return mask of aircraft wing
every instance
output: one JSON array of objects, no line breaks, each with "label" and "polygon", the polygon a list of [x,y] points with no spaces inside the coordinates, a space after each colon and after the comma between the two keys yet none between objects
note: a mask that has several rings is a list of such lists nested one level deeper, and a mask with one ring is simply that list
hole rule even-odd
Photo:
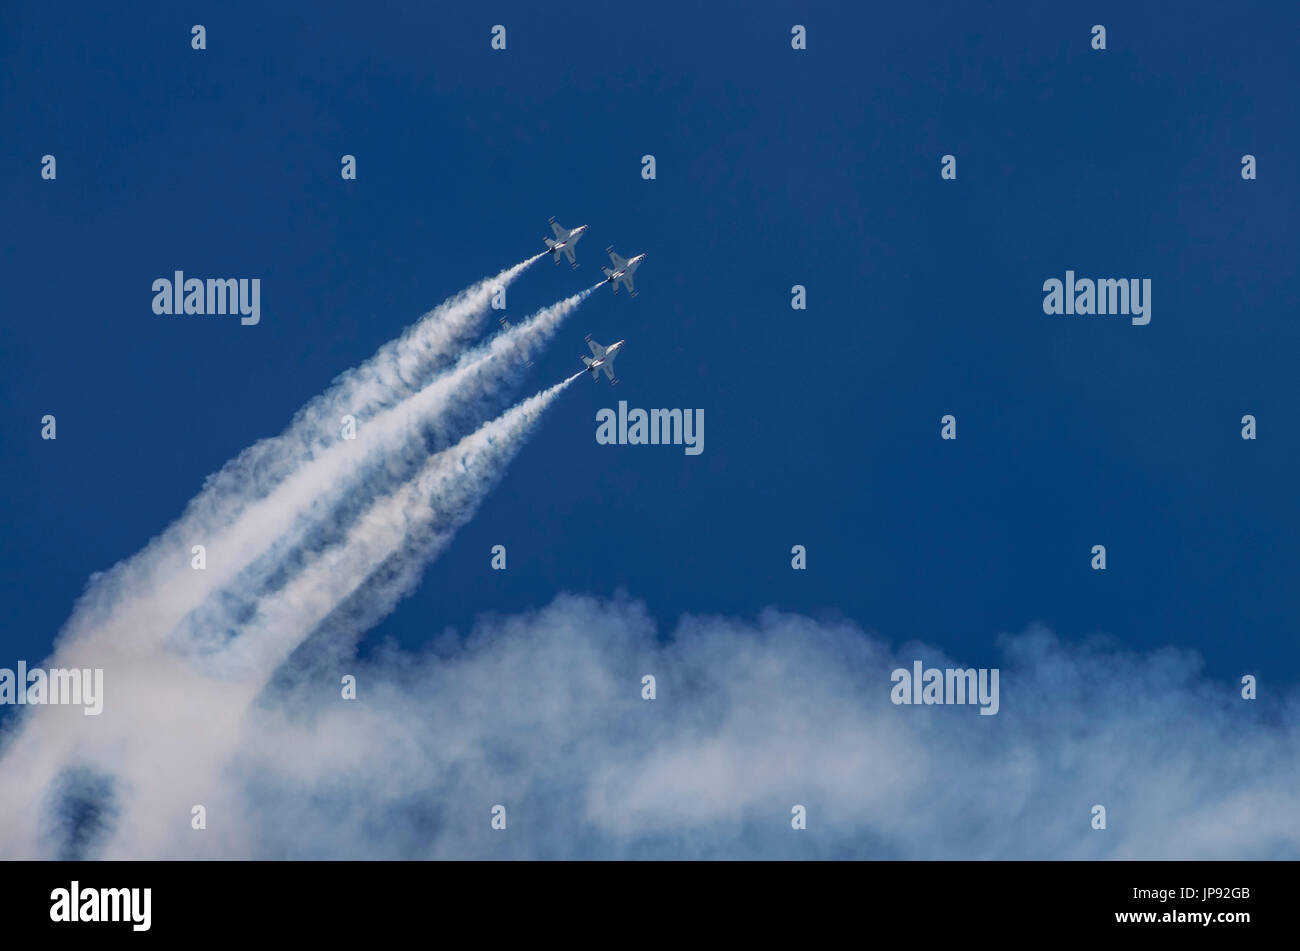
[{"label": "aircraft wing", "polygon": [[612,368],[612,362],[607,362],[601,366],[612,385],[616,380]]},{"label": "aircraft wing", "polygon": [[569,232],[553,219],[551,219],[551,224],[556,237],[557,241],[563,242],[568,238]]},{"label": "aircraft wing", "polygon": [[588,336],[587,340],[593,356],[594,360],[603,360],[606,356],[606,348]]},{"label": "aircraft wing", "polygon": [[609,253],[611,261],[616,269],[621,269],[625,267],[628,262],[610,248]]},{"label": "aircraft wing", "polygon": [[633,279],[633,268],[625,272],[622,278],[622,282],[631,295],[635,293]]}]

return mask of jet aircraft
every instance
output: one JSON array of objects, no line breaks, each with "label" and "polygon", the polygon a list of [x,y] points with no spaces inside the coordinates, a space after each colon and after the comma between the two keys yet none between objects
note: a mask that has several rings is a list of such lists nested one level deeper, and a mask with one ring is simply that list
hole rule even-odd
[{"label": "jet aircraft", "polygon": [[639,265],[647,255],[643,253],[627,260],[618,255],[612,246],[606,249],[614,268],[602,267],[602,271],[606,276],[606,281],[601,283],[611,283],[615,294],[617,294],[619,283],[623,283],[632,297],[638,296],[633,283],[633,274]]},{"label": "jet aircraft", "polygon": [[562,253],[569,259],[572,269],[578,267],[575,257],[575,246],[587,229],[588,225],[583,225],[571,231],[558,224],[553,216],[548,219],[554,231],[555,238],[544,238],[545,243],[552,252],[554,261],[558,264]]},{"label": "jet aircraft", "polygon": [[594,340],[589,333],[585,338],[591,350],[591,356],[581,355],[580,358],[590,371],[594,380],[599,378],[599,374],[602,368],[613,386],[619,382],[614,375],[612,367],[614,360],[625,344],[625,340],[620,340],[606,348]]}]

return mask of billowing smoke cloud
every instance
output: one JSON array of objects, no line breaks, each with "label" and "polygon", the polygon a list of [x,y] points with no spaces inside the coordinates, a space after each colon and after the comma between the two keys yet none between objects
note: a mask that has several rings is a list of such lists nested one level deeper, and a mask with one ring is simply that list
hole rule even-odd
[{"label": "billowing smoke cloud", "polygon": [[[147,749],[164,768],[184,763],[194,779],[210,774],[211,758],[198,763],[189,751],[211,750],[201,738],[215,742],[260,690],[268,671],[235,661],[253,641],[242,634],[274,604],[289,603],[284,613],[301,619],[275,635],[290,647],[310,629],[304,605],[292,601],[308,575],[288,554],[315,560],[337,543],[330,538],[316,548],[300,543],[324,522],[345,527],[376,500],[409,477],[411,467],[426,456],[425,428],[447,434],[453,412],[484,409],[500,394],[502,370],[528,347],[543,344],[567,314],[590,294],[590,289],[549,307],[467,355],[424,386],[398,399],[441,346],[453,346],[485,301],[482,288],[496,286],[530,263],[526,262],[453,299],[356,373],[346,374],[327,395],[314,401],[269,448],[250,450],[212,479],[176,524],[138,555],[94,579],[66,628],[49,666],[104,668],[122,691],[116,715],[98,719],[88,743],[87,724],[69,718],[65,707],[31,716],[3,752],[8,762],[29,758],[33,765],[14,779],[12,792],[33,812],[52,786],[69,785],[63,771],[71,761],[124,802],[147,802],[140,789],[131,787],[133,772],[107,780],[121,760]],[[350,399],[375,414],[361,422],[358,438],[325,444],[312,432]],[[480,431],[491,437],[517,418],[528,419],[557,392],[553,388]],[[158,744],[140,743],[158,709],[173,711],[177,728]],[[7,831],[34,850],[44,850],[39,824]],[[458,476],[467,492],[496,480],[463,464]],[[251,457],[274,462],[241,481],[229,475]],[[189,544],[204,544],[209,558],[205,571],[190,570]],[[364,574],[332,577],[331,588],[346,590],[367,578]],[[222,589],[236,583],[257,593],[251,605]],[[438,508],[437,515],[447,524],[462,524],[458,509]],[[351,513],[341,513],[336,501],[344,495],[353,501]],[[429,463],[415,486],[425,484],[439,466]],[[134,809],[123,806],[121,821],[129,826]],[[210,705],[221,707],[227,719],[210,717]],[[364,532],[357,541],[350,535],[343,545],[366,543]],[[472,438],[458,448],[473,449]]]},{"label": "billowing smoke cloud", "polygon": [[[83,636],[74,649],[64,644],[57,657],[75,655],[77,665],[103,668],[116,696],[92,724],[76,720],[79,708],[42,708],[7,750],[3,763],[24,766],[0,800],[11,814],[31,813],[54,787],[71,789],[55,793],[55,821],[7,830],[16,838],[4,846],[38,854],[53,847],[66,855],[91,846],[107,855],[165,852],[172,829],[157,819],[176,807],[178,792],[196,804],[230,807],[224,776],[242,739],[242,725],[273,672],[322,620],[369,579],[368,602],[376,617],[388,612],[416,581],[419,572],[469,520],[529,434],[540,414],[580,373],[525,400],[425,462],[414,477],[386,495],[377,496],[337,543],[315,552],[282,587],[256,600],[251,615],[232,621],[234,637],[221,651],[194,655],[148,635],[129,638]],[[86,787],[110,802],[92,812]],[[166,726],[158,725],[159,709],[168,711]],[[113,821],[107,830],[101,816],[111,812]]]},{"label": "billowing smoke cloud", "polygon": [[[258,728],[240,748],[248,836],[233,853],[338,857],[473,857],[1294,858],[1300,855],[1300,712],[1294,698],[1260,708],[1241,698],[1237,684],[1206,682],[1194,654],[1168,649],[1140,656],[1095,643],[1071,646],[1042,628],[1001,638],[1001,711],[984,717],[972,706],[896,706],[889,700],[892,670],[920,658],[933,667],[964,666],[914,642],[896,650],[855,626],[766,610],[755,620],[687,616],[665,643],[643,605],[620,596],[610,601],[565,595],[534,615],[483,619],[467,641],[448,635],[418,656],[392,651],[347,668],[359,682],[356,702],[340,701],[337,691],[302,687],[259,712]],[[807,831],[791,830],[793,806],[807,808]],[[492,808],[506,807],[507,829],[491,829]],[[1092,828],[1095,805],[1106,807],[1107,829]],[[643,699],[644,677],[655,677],[655,700]]]},{"label": "billowing smoke cloud", "polygon": [[[549,404],[581,372],[477,426],[510,384],[505,370],[548,337],[591,290],[555,304],[451,363],[451,346],[473,317],[449,301],[442,330],[417,328],[302,412],[276,446],[245,453],[246,481],[218,473],[180,521],[138,556],[92,582],[50,665],[105,668],[104,713],[85,718],[78,706],[29,708],[0,754],[0,857],[518,857],[1293,858],[1300,854],[1300,705],[1296,698],[1244,701],[1235,684],[1206,682],[1194,655],[1170,649],[1140,656],[1095,643],[1071,645],[1040,629],[1002,640],[1000,712],[982,717],[975,706],[897,706],[889,702],[894,668],[964,666],[919,643],[896,648],[853,625],[767,611],[754,620],[688,616],[666,640],[638,602],[563,595],[529,616],[484,619],[464,641],[449,631],[417,656],[386,649],[363,661],[354,656],[355,638],[390,610],[478,508]],[[210,552],[207,572],[188,571],[187,547],[201,528]],[[332,414],[347,411],[359,420],[356,440],[336,439]],[[324,631],[333,638],[323,653],[302,650]],[[340,695],[343,674],[356,678],[356,700]],[[790,828],[795,806],[807,811],[807,830]],[[1107,828],[1093,829],[1094,806],[1106,807]],[[207,828],[191,825],[200,806]]]},{"label": "billowing smoke cloud", "polygon": [[[666,638],[641,603],[564,594],[534,614],[483,618],[466,639],[448,631],[418,655],[387,649],[341,669],[356,678],[357,700],[341,699],[339,671],[316,672],[243,708],[237,722],[224,715],[225,695],[200,696],[184,725],[156,717],[144,730],[152,745],[174,732],[180,763],[143,763],[96,813],[115,815],[116,832],[91,853],[109,857],[365,857],[1118,858],[1294,858],[1300,855],[1300,710],[1295,699],[1243,701],[1235,684],[1206,681],[1193,654],[1171,649],[1136,655],[1099,643],[1069,644],[1042,628],[1000,638],[1001,704],[997,716],[980,716],[974,706],[894,706],[890,672],[917,659],[936,667],[963,665],[915,642],[897,648],[855,626],[767,610],[754,619],[686,616]],[[209,828],[195,833],[187,824],[190,803],[207,804]],[[795,804],[807,809],[807,831],[790,829]],[[1107,829],[1091,827],[1096,804],[1107,808]],[[505,806],[506,830],[491,829],[492,810]],[[225,723],[208,734],[193,727],[209,717]],[[655,678],[655,699],[643,699],[647,675]],[[150,809],[129,805],[143,794]]]}]

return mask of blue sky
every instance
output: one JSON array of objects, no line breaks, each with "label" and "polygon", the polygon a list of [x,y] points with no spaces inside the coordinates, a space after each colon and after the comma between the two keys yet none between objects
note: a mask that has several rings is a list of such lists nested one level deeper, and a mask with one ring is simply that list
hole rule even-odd
[{"label": "blue sky", "polygon": [[[577,370],[583,335],[628,340],[616,391],[582,378],[556,401],[498,486],[406,600],[369,635],[416,648],[444,629],[545,606],[560,592],[641,598],[664,634],[686,613],[755,618],[766,606],[875,631],[887,644],[923,640],[965,664],[996,662],[996,636],[1042,623],[1070,642],[1101,632],[1126,649],[1190,648],[1227,690],[1245,672],[1273,685],[1296,682],[1295,380],[1298,169],[1296,11],[1279,5],[1102,4],[742,4],[524,5],[493,10],[320,4],[298,14],[252,4],[60,8],[6,4],[0,23],[6,333],[1,351],[0,598],[6,606],[5,656],[43,658],[89,577],[139,550],[179,514],[207,476],[254,441],[280,432],[298,408],[444,298],[540,249],[547,217],[592,227],[578,249],[580,271],[539,261],[510,288],[507,316],[515,321],[598,280],[605,246],[648,255],[634,301],[603,289],[574,313],[516,390],[520,398]],[[192,276],[261,277],[262,323],[155,317],[150,283],[179,269]],[[597,446],[595,412],[621,398],[636,406],[702,408],[707,443],[698,458],[673,447]],[[1042,282],[1072,269],[1082,276],[1150,278],[1153,321],[1044,316]],[[509,570],[489,570],[492,545],[507,545]],[[808,26],[808,50],[790,49],[791,24]],[[43,414],[57,415],[58,441],[38,438]],[[808,546],[808,571],[790,570],[793,544]],[[493,23],[507,26],[507,51],[488,48]],[[939,440],[943,414],[958,417],[958,440]],[[339,179],[342,154],[357,156],[358,180]],[[207,26],[207,50],[190,49],[190,24]],[[1242,154],[1258,157],[1259,180],[1241,180]],[[1108,49],[1090,49],[1091,24],[1107,26]],[[1089,569],[1092,545],[1107,546],[1107,571]],[[940,180],[942,154],[957,156],[958,179]],[[1240,418],[1256,415],[1260,438],[1242,441]],[[44,153],[57,156],[58,180],[40,180]],[[807,286],[808,310],[790,309],[793,284]],[[640,157],[656,156],[657,180],[642,181]]]},{"label": "blue sky", "polygon": [[[413,643],[433,628],[544,603],[557,591],[632,591],[668,621],[687,611],[752,614],[765,605],[846,615],[892,639],[928,638],[974,661],[997,633],[1040,620],[1071,636],[1102,630],[1133,646],[1192,645],[1225,677],[1250,669],[1288,680],[1295,609],[1293,362],[1297,142],[1289,29],[1191,4],[1176,18],[1115,4],[1056,11],[943,4],[909,12],[806,5],[643,9],[627,20],[581,5],[487,14],[408,7],[383,18],[332,4],[310,14],[154,6],[130,16],[86,7],[73,22],[29,4],[4,11],[8,326],[2,361],[5,536],[1,577],[12,651],[35,656],[48,646],[88,576],[132,552],[176,515],[206,476],[445,296],[534,250],[550,216],[590,225],[575,274],[542,261],[511,290],[507,315],[516,318],[597,278],[604,245],[649,253],[635,302],[603,293],[575,314],[520,392],[570,372],[585,334],[629,340],[617,396],[633,405],[703,408],[707,451],[596,446],[594,413],[615,397],[595,384],[565,395],[489,502],[383,630]],[[257,328],[154,317],[149,284],[179,267],[197,275],[261,276],[265,317]],[[1151,277],[1152,324],[1044,317],[1041,282],[1072,267],[1081,275]],[[501,542],[512,555],[505,575],[488,571],[488,549]],[[1242,182],[1238,162],[1246,151],[1259,157],[1259,181]],[[1247,411],[1259,418],[1260,439],[1243,443],[1238,420]],[[940,443],[938,418],[958,416],[959,441]],[[489,27],[506,19],[508,50],[489,50]],[[57,444],[36,438],[45,412],[58,416]],[[809,50],[790,50],[790,23],[809,27]],[[790,571],[789,548],[808,546],[810,570]],[[189,49],[190,23],[207,25],[208,50]],[[1107,24],[1108,50],[1089,49],[1091,23]],[[358,156],[358,181],[339,179],[341,154]],[[941,154],[958,156],[958,180],[939,180]],[[1089,549],[1107,544],[1107,573],[1089,570]],[[43,153],[57,155],[58,181],[38,177]],[[789,309],[794,283],[808,286],[808,311]],[[642,154],[657,156],[658,180],[639,178]]]}]

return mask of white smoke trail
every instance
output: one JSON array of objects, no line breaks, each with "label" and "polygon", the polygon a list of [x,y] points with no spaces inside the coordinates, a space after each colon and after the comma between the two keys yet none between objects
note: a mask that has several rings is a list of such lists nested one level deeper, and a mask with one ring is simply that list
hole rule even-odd
[{"label": "white smoke trail", "polygon": [[259,441],[208,479],[201,494],[189,503],[186,517],[208,505],[228,516],[230,504],[249,497],[251,482],[263,488],[276,483],[301,462],[304,453],[314,453],[334,444],[340,418],[346,414],[363,417],[395,404],[426,384],[431,373],[475,336],[496,290],[510,286],[527,268],[546,255],[544,251],[468,287],[422,316],[398,337],[381,347],[368,361],[339,375],[326,392],[314,398],[297,412],[282,435]]},{"label": "white smoke trail", "polygon": [[[542,255],[538,255],[484,280],[441,304],[363,365],[338,377],[331,389],[302,408],[281,436],[259,442],[210,477],[179,519],[134,556],[93,577],[60,636],[50,666],[123,668],[137,663],[131,677],[146,676],[150,667],[164,667],[157,648],[189,612],[229,581],[288,527],[307,524],[326,513],[318,497],[338,485],[339,466],[321,461],[351,455],[354,470],[368,458],[363,453],[340,451],[336,424],[343,413],[411,422],[411,413],[395,413],[395,402],[417,390],[422,378],[464,340],[488,306],[494,288],[506,285]],[[585,293],[546,309],[477,355],[485,359],[464,361],[447,376],[453,386],[496,362],[533,330],[545,337]],[[0,759],[10,759],[19,740],[11,735],[20,727],[32,742],[55,753],[85,732],[86,724],[55,713],[41,717],[38,732],[11,721],[0,744]],[[33,770],[23,776],[29,792],[39,797],[52,777]],[[210,556],[205,571],[191,570],[191,545],[206,545]],[[156,704],[190,676],[173,671],[167,686],[149,692]],[[187,691],[181,689],[161,709],[187,710]],[[200,721],[190,725],[198,733],[217,725]],[[412,408],[419,412],[436,404],[426,399]],[[387,429],[390,436],[402,427],[396,423]]]},{"label": "white smoke trail", "polygon": [[[419,573],[471,518],[529,436],[541,414],[564,389],[586,372],[580,372],[522,401],[450,447],[429,458],[415,478],[373,503],[349,530],[343,542],[320,553],[276,595],[259,603],[255,616],[243,625],[226,653],[227,669],[244,682],[256,682],[260,691],[268,677],[321,621],[383,566],[386,571],[385,585],[367,587],[367,596],[383,616],[413,587]],[[394,565],[394,557],[404,558],[406,565]]]},{"label": "white smoke trail", "polygon": [[[7,780],[0,808],[8,816],[28,816],[28,821],[9,824],[0,835],[0,855],[45,855],[54,844],[42,833],[41,809],[61,776],[76,768],[105,779],[118,805],[104,857],[163,853],[177,830],[157,817],[176,810],[178,800],[202,804],[208,809],[232,808],[222,776],[245,738],[245,721],[274,670],[315,626],[382,566],[400,568],[386,584],[373,586],[386,614],[413,583],[425,563],[441,551],[470,518],[527,437],[540,414],[581,372],[523,401],[442,452],[430,457],[413,480],[375,501],[350,528],[341,543],[316,554],[283,588],[259,602],[225,652],[196,664],[148,638],[86,638],[79,647],[78,665],[103,668],[113,693],[94,722],[68,715],[71,708],[42,708],[4,753],[8,764],[22,764],[22,770],[6,768]],[[218,849],[234,845],[229,839],[201,841]]]},{"label": "white smoke trail", "polygon": [[[230,583],[241,568],[248,568],[238,579],[240,588],[255,595],[268,574],[268,569],[284,562],[314,526],[337,518],[337,504],[350,495],[362,503],[409,479],[427,455],[421,430],[432,429],[441,443],[450,435],[454,418],[479,418],[503,384],[503,371],[517,363],[526,349],[546,343],[564,318],[594,291],[593,287],[549,306],[464,356],[453,368],[403,402],[362,423],[354,441],[341,440],[249,509],[208,546],[225,560],[219,571],[210,563],[204,579],[182,573],[176,583],[203,589],[183,603],[192,608],[219,583]],[[207,652],[224,643],[223,630],[236,626],[242,607],[237,603],[219,603],[188,627],[189,641],[181,646]],[[159,629],[172,631],[183,618],[175,611]],[[169,603],[180,607],[181,601],[173,594]]]},{"label": "white smoke trail", "polygon": [[[567,315],[593,292],[588,289],[547,307],[462,357],[453,367],[398,404],[384,407],[375,376],[356,393],[375,414],[367,419],[359,412],[356,439],[343,440],[328,413],[347,409],[332,392],[316,401],[321,409],[299,414],[275,454],[289,472],[268,488],[254,474],[249,487],[207,485],[181,518],[140,553],[94,581],[66,627],[62,642],[79,651],[85,637],[110,637],[129,642],[157,642],[169,636],[189,613],[264,555],[269,569],[348,493],[371,494],[404,477],[404,469],[423,453],[420,427],[440,428],[439,415],[477,409],[501,384],[501,373],[531,347],[545,343]],[[224,625],[219,617],[208,617],[192,648],[205,652],[221,641]],[[201,571],[191,570],[191,546],[205,547],[206,567]],[[321,441],[326,431],[334,436],[331,445],[307,446],[307,440]],[[305,420],[314,419],[315,434],[304,430]],[[297,465],[287,462],[297,450]]]}]

